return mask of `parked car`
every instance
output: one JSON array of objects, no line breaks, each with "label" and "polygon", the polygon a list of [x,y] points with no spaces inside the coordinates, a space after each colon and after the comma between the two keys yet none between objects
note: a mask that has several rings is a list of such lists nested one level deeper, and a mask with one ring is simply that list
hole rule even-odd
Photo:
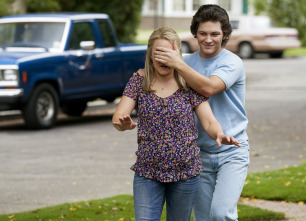
[{"label": "parked car", "polygon": [[[230,39],[226,45],[226,49],[238,54],[242,58],[250,58],[254,57],[255,53],[268,53],[273,58],[278,58],[282,57],[284,50],[291,48],[297,48],[301,46],[301,43],[298,38],[298,31],[294,28],[286,28],[274,27],[269,17],[265,16],[241,16],[230,18],[230,22],[232,26],[233,30]],[[192,36],[191,33],[184,33],[180,35],[182,42],[182,49],[183,53],[191,53],[195,51],[199,50],[197,39]]]},{"label": "parked car", "polygon": [[61,13],[59,14],[33,14],[9,16],[0,19],[0,110],[21,110],[26,124],[29,128],[43,129],[52,127],[55,123],[59,107],[66,115],[79,116],[86,110],[87,102],[99,98],[110,101],[121,95],[129,79],[136,70],[144,67],[145,55],[147,49],[146,45],[126,44],[119,44],[111,21],[108,15],[97,13]]}]

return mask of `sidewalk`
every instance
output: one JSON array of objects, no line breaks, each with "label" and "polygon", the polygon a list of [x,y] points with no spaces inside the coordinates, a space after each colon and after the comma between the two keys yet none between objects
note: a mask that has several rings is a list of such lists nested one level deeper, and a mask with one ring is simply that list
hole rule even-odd
[{"label": "sidewalk", "polygon": [[276,212],[283,212],[288,220],[289,221],[306,221],[306,204],[301,204],[288,202],[280,201],[272,201],[257,199],[253,199],[244,197],[240,197],[239,203],[247,205]]}]

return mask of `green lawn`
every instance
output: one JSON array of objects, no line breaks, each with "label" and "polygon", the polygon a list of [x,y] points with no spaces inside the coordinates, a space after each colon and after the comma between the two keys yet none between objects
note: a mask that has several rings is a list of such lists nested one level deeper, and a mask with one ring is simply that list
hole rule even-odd
[{"label": "green lawn", "polygon": [[274,200],[281,200],[285,201],[305,203],[306,201],[306,163],[298,166],[273,171],[269,171],[260,173],[255,173],[249,174],[246,180],[242,195],[246,197],[253,197],[261,199]]},{"label": "green lawn", "polygon": [[[133,197],[130,195],[120,195],[114,197],[96,200],[58,205],[57,206],[38,209],[33,211],[11,214],[0,215],[0,221],[31,221],[35,220],[42,221],[60,221],[64,220],[71,221],[87,220],[92,221],[123,221],[134,220],[133,201]],[[245,186],[243,190],[242,196],[263,199],[278,200],[296,202],[301,204],[305,203],[306,195],[306,190],[305,186],[306,178],[306,163],[298,166],[277,170],[265,172],[249,174],[246,180]],[[238,206],[239,221],[278,220],[284,220],[284,213],[277,213],[240,204]],[[161,221],[166,221],[164,212]]]},{"label": "green lawn", "polygon": [[[94,200],[69,204],[64,204],[56,206],[39,209],[32,211],[20,213],[3,215],[0,216],[0,221],[31,221],[35,220],[42,221],[60,221],[64,220],[71,221],[80,221],[84,220],[89,221],[124,221],[135,220],[133,208],[133,197],[129,195],[121,195],[100,200]],[[243,205],[238,205],[239,221],[276,220],[280,220],[284,219],[284,213],[277,213]],[[163,213],[161,221],[166,221],[165,213]]]},{"label": "green lawn", "polygon": [[285,50],[284,55],[287,56],[305,56],[306,54],[306,47],[300,47],[302,48],[292,49]]}]

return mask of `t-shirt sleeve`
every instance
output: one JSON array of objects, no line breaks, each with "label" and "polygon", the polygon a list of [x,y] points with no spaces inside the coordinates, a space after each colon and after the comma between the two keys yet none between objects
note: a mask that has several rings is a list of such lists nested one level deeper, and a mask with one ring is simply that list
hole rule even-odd
[{"label": "t-shirt sleeve", "polygon": [[225,83],[226,87],[226,89],[228,89],[236,82],[245,77],[245,74],[243,65],[242,61],[241,61],[237,59],[235,62],[221,64],[212,74],[213,75],[219,77]]},{"label": "t-shirt sleeve", "polygon": [[204,96],[201,95],[195,91],[191,88],[189,88],[189,95],[192,107],[192,108],[196,108],[195,107],[203,102],[208,100],[208,98]]},{"label": "t-shirt sleeve", "polygon": [[137,74],[137,75],[131,77],[124,90],[123,95],[128,97],[132,99],[137,103],[139,92],[139,90],[142,84],[143,77]]}]

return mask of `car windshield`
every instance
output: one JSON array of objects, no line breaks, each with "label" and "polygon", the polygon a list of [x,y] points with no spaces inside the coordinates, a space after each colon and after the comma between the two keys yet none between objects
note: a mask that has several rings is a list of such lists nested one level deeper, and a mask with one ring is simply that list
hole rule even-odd
[{"label": "car windshield", "polygon": [[270,28],[274,26],[271,21],[270,18],[266,17],[256,17],[251,19],[251,28],[256,29],[263,29]]},{"label": "car windshield", "polygon": [[61,22],[21,22],[17,23],[0,23],[0,48],[15,47],[28,47],[26,48],[33,47],[44,48],[47,50],[51,48],[59,48],[61,43],[65,27],[65,23]]}]

